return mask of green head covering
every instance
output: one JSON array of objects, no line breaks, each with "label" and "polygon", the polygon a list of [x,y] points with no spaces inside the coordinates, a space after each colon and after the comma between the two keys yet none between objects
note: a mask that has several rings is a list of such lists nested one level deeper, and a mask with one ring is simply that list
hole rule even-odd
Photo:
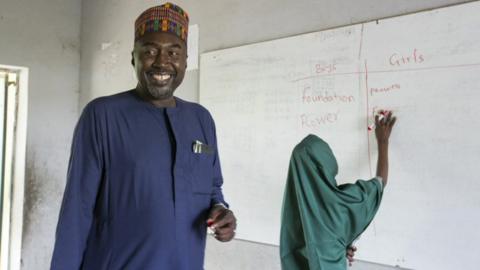
[{"label": "green head covering", "polygon": [[283,270],[342,270],[346,269],[346,249],[367,227],[372,220],[380,204],[382,193],[381,183],[375,178],[369,181],[359,180],[354,184],[337,185],[335,177],[338,171],[337,163],[333,153],[328,144],[316,136],[310,134],[295,147],[292,154],[284,196],[282,214],[282,222],[280,242],[280,252]]}]

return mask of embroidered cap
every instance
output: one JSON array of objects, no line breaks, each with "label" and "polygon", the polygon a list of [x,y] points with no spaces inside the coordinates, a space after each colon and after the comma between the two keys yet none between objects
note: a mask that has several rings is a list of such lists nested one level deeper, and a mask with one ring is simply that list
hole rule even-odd
[{"label": "embroidered cap", "polygon": [[165,3],[163,5],[152,7],[144,11],[135,21],[135,42],[137,40],[147,33],[154,32],[165,32],[173,34],[180,38],[186,43],[187,41],[189,17],[187,13],[180,7],[171,3]]}]

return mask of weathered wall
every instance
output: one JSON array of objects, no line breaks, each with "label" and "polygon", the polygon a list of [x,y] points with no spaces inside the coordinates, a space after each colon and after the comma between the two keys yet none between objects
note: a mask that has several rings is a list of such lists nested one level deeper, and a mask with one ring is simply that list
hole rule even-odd
[{"label": "weathered wall", "polygon": [[[24,236],[22,256],[24,269],[48,269],[61,197],[63,192],[71,137],[78,114],[79,89],[81,89],[80,108],[93,97],[118,92],[135,86],[135,81],[130,63],[130,52],[132,48],[133,22],[136,16],[146,8],[163,1],[93,0],[0,0],[0,64],[25,66],[30,68],[29,110],[27,152],[27,168]],[[189,11],[193,24],[200,24],[200,52],[231,47],[314,31],[463,2],[458,0],[426,0],[422,1],[400,0],[299,0],[295,1],[277,0],[228,0],[180,0],[175,2]],[[241,241],[224,244],[209,240],[207,251],[206,269],[278,269],[278,248]],[[180,96],[194,101],[198,99],[198,71],[190,71],[178,92]],[[384,269],[379,266],[367,265],[359,263],[356,269]],[[80,48],[82,57],[79,80]],[[80,47],[80,24],[82,40]]]},{"label": "weathered wall", "polygon": [[[401,0],[300,0],[296,1],[278,0],[204,0],[200,1],[188,0],[173,1],[189,12],[191,24],[198,24],[200,29],[200,53],[208,51],[232,47],[310,32],[387,17],[410,13],[428,9],[466,2],[465,0],[425,0],[421,1]],[[101,1],[83,0],[82,34],[81,91],[80,108],[84,106],[91,99],[98,96],[114,93],[135,87],[135,78],[129,61],[133,43],[133,24],[136,17],[147,8],[167,1],[151,1],[105,0]],[[176,92],[178,96],[193,100],[198,100],[198,71],[191,71],[186,74],[185,81]],[[102,49],[102,44],[111,44],[106,48]]]},{"label": "weathered wall", "polygon": [[48,269],[60,203],[64,187],[69,148],[73,127],[78,116],[77,107],[79,94],[80,28],[81,0],[37,0],[33,1],[17,0],[0,0],[0,64],[29,67],[29,101],[27,149],[27,164],[24,215],[24,227],[22,255],[23,269]]},{"label": "weathered wall", "polygon": [[[279,0],[204,0],[200,1],[188,0],[173,1],[189,12],[192,24],[198,24],[200,31],[200,52],[215,50],[263,41],[382,18],[404,14],[469,1],[447,0],[426,0],[422,1],[400,0],[299,0],[295,1]],[[93,98],[99,96],[119,92],[135,86],[135,80],[130,63],[130,53],[133,42],[133,21],[144,9],[164,1],[148,1],[108,0],[103,1],[83,0],[82,38],[81,91],[80,107]],[[225,244],[209,239],[207,248],[206,269],[233,269],[279,269],[278,248],[244,241],[235,241]],[[194,101],[198,101],[198,71],[191,71],[186,74],[186,81],[177,91],[177,95]],[[383,266],[359,262],[351,269],[387,269]],[[102,51],[102,43],[114,44]],[[361,246],[357,255],[361,258]]]},{"label": "weathered wall", "polygon": [[[205,263],[205,270],[269,270],[280,269],[280,261],[278,257],[278,247],[269,245],[263,245],[254,243],[247,241],[237,240],[227,243],[223,243],[219,242],[212,237],[208,237],[207,246],[207,255]],[[395,269],[400,270],[400,268],[394,268],[394,267],[356,260],[349,270],[391,270]]]}]

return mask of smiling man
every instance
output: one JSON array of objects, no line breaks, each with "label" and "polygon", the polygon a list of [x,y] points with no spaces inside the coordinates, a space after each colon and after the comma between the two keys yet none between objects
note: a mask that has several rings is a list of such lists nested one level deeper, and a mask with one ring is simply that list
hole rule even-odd
[{"label": "smiling man", "polygon": [[220,241],[230,241],[234,236],[236,219],[224,200],[221,187],[223,183],[218,154],[214,122],[208,111],[200,105],[184,101],[174,96],[174,92],[185,76],[187,52],[188,15],[178,6],[169,3],[146,10],[135,21],[135,39],[132,61],[139,82],[135,89],[111,96],[95,99],[86,106],[75,129],[64,197],[60,214],[51,269],[113,269],[141,269],[190,270],[203,269],[206,232],[207,224],[215,231],[215,237]]}]

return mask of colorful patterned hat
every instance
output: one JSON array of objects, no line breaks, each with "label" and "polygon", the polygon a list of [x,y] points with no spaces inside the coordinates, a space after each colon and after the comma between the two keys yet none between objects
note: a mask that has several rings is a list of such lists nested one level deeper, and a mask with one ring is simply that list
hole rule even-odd
[{"label": "colorful patterned hat", "polygon": [[175,35],[187,43],[188,27],[189,18],[187,13],[180,7],[171,3],[165,3],[165,4],[147,9],[135,20],[135,42],[146,33],[155,32],[167,32]]}]

